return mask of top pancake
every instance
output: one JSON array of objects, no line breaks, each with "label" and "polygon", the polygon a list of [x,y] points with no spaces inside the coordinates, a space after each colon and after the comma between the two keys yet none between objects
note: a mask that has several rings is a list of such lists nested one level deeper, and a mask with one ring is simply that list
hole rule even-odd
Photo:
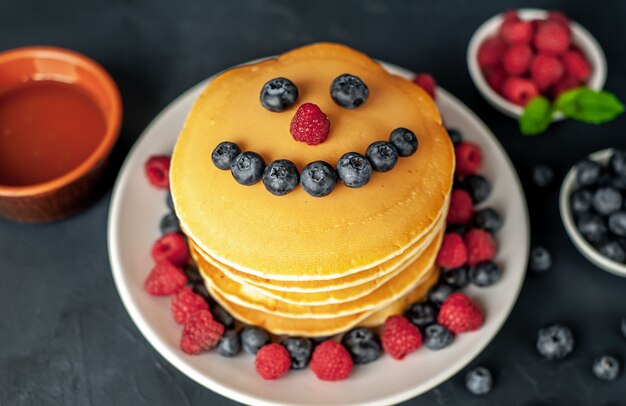
[{"label": "top pancake", "polygon": [[[309,280],[337,278],[369,268],[400,254],[429,230],[440,216],[451,187],[454,164],[453,150],[434,103],[418,86],[388,73],[378,64],[365,55],[344,46],[331,44],[315,44],[286,53],[277,58],[227,71],[211,82],[195,103],[176,145],[171,166],[171,188],[178,216],[187,235],[204,250],[219,261],[243,272],[276,280]],[[221,141],[235,141],[242,149],[260,153],[267,163],[277,159],[290,159],[300,170],[309,162],[321,159],[334,165],[343,154],[350,151],[364,153],[368,145],[375,141],[388,139],[389,133],[397,127],[408,127],[418,136],[419,150],[410,157],[400,158],[396,167],[388,173],[374,173],[370,182],[362,188],[352,189],[339,184],[328,197],[312,198],[299,187],[281,198],[270,194],[261,183],[251,186],[238,185],[228,171],[221,171],[212,164],[210,154]],[[289,132],[290,122],[298,106],[306,102],[316,103],[331,120],[330,136],[324,143],[314,146],[294,141]],[[259,104],[259,93],[265,82],[280,75],[296,83],[299,91],[298,101],[291,109],[278,113],[269,112]],[[369,86],[370,96],[361,107],[351,110],[336,105],[330,97],[329,87],[334,78],[344,72],[358,76]]]}]

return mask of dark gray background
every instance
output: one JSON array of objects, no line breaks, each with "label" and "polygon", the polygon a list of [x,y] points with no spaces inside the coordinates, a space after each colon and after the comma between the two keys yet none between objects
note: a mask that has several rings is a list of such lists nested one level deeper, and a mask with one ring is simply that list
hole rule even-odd
[{"label": "dark gray background", "polygon": [[[250,1],[196,2],[157,0],[96,1],[4,0],[0,1],[0,49],[37,44],[59,45],[81,51],[102,63],[118,82],[124,102],[124,125],[102,195],[95,205],[76,217],[50,225],[23,225],[0,220],[0,405],[230,405],[235,404],[187,379],[153,350],[131,322],[114,288],[107,256],[106,225],[111,185],[127,151],[150,120],[180,93],[211,74],[243,61],[282,52],[298,45],[323,40],[343,42],[376,57],[414,70],[433,72],[440,84],[464,101],[487,123],[509,152],[524,185],[531,215],[534,242],[545,244],[553,253],[556,265],[546,276],[529,275],[514,311],[501,332],[472,365],[483,364],[491,368],[496,376],[496,388],[487,397],[475,398],[464,390],[463,373],[407,404],[416,405],[496,404],[509,405],[562,404],[571,405],[614,405],[626,403],[626,373],[613,383],[599,382],[589,372],[594,356],[609,352],[626,360],[626,339],[619,335],[619,318],[626,315],[626,281],[593,267],[573,248],[562,227],[557,208],[558,186],[541,192],[530,182],[530,169],[537,163],[550,163],[561,175],[577,160],[590,152],[610,146],[626,147],[625,116],[600,128],[567,121],[553,126],[547,134],[534,138],[522,138],[514,121],[499,114],[482,99],[470,80],[465,61],[466,47],[472,32],[486,19],[506,8],[525,6],[560,8],[589,29],[604,47],[608,62],[608,88],[626,100],[626,2],[620,1],[511,1],[328,1],[324,2]],[[557,320],[571,325],[578,339],[574,354],[562,362],[550,363],[538,357],[533,346],[538,327]]]}]

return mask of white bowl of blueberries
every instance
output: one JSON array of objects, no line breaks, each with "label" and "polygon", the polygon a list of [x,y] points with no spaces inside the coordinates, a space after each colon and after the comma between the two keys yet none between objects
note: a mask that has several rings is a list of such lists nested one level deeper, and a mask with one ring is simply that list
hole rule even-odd
[{"label": "white bowl of blueberries", "polygon": [[600,268],[626,278],[626,152],[610,148],[596,152],[574,165],[564,179],[560,193],[560,212],[566,231],[576,247],[587,259]]}]

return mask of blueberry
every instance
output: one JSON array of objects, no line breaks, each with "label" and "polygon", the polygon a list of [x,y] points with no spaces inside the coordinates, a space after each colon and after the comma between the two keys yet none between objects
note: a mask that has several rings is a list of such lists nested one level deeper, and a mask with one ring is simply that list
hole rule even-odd
[{"label": "blueberry", "polygon": [[551,267],[552,263],[550,252],[546,248],[542,246],[536,246],[531,249],[530,253],[529,266],[531,270],[538,273],[547,271]]},{"label": "blueberry", "polygon": [[626,317],[623,317],[621,320],[620,328],[622,333],[625,338],[626,336]]},{"label": "blueberry", "polygon": [[492,208],[486,208],[476,211],[473,219],[473,223],[475,227],[484,229],[492,233],[496,232],[503,226],[503,222],[498,212]]},{"label": "blueberry", "polygon": [[606,237],[607,233],[607,228],[603,220],[600,216],[591,213],[581,216],[577,223],[577,227],[578,229],[585,239],[592,243],[599,243],[603,241]]},{"label": "blueberry", "polygon": [[365,84],[359,77],[348,74],[343,74],[334,79],[330,87],[330,94],[335,103],[342,107],[351,109],[359,106],[367,100],[369,93],[368,87]]},{"label": "blueberry", "polygon": [[314,347],[315,347],[322,343],[330,338],[330,336],[322,336],[320,337],[315,337],[311,338],[312,343]]},{"label": "blueberry", "polygon": [[574,192],[573,192],[570,198],[570,203],[572,211],[575,215],[581,215],[587,213],[591,209],[592,205],[593,194],[590,190],[586,189],[580,189]]},{"label": "blueberry", "polygon": [[475,395],[483,395],[488,393],[491,391],[493,384],[493,380],[491,372],[486,368],[481,366],[467,372],[466,377],[465,383],[467,388],[469,392]]},{"label": "blueberry", "polygon": [[270,80],[263,85],[260,95],[260,101],[262,106],[268,110],[274,112],[280,112],[292,106],[295,102],[298,96],[298,88],[289,80],[283,77],[279,77]]},{"label": "blueberry", "polygon": [[626,178],[614,175],[609,178],[609,179],[605,184],[610,186],[620,191],[626,191]]},{"label": "blueberry", "polygon": [[405,317],[415,325],[422,329],[427,326],[431,324],[435,323],[438,313],[436,306],[429,302],[416,302],[409,307],[405,313]]},{"label": "blueberry", "polygon": [[545,188],[551,185],[554,179],[554,172],[549,166],[545,165],[538,165],[533,168],[532,173],[532,177],[534,184],[542,188]]},{"label": "blueberry", "polygon": [[231,169],[231,166],[237,157],[241,152],[237,144],[230,142],[220,142],[213,151],[211,157],[213,164],[218,168],[222,170],[227,170]]},{"label": "blueberry", "polygon": [[609,162],[609,166],[613,174],[621,178],[626,178],[626,151],[622,150],[616,150],[611,157]]},{"label": "blueberry", "polygon": [[494,263],[490,261],[486,261],[477,264],[471,267],[469,271],[469,276],[471,281],[475,286],[482,287],[487,287],[492,285],[501,279],[502,271],[499,266]]},{"label": "blueberry", "polygon": [[450,138],[453,144],[456,145],[461,142],[463,141],[463,137],[460,131],[456,129],[452,128],[447,128],[447,131]]},{"label": "blueberry", "polygon": [[341,344],[347,349],[351,356],[354,364],[366,364],[378,359],[382,351],[381,342],[377,334],[367,328],[360,327],[351,330],[346,333],[341,340]]},{"label": "blueberry", "polygon": [[556,324],[540,329],[538,333],[537,344],[536,344],[538,352],[544,357],[549,360],[561,359],[565,357],[573,351],[574,343],[574,338],[571,330],[566,326],[559,324]]},{"label": "blueberry", "polygon": [[400,127],[393,130],[390,134],[389,138],[389,142],[394,145],[397,150],[398,155],[402,157],[407,157],[413,154],[417,150],[418,146],[418,142],[417,138],[414,133],[410,130],[405,128]]},{"label": "blueberry", "polygon": [[332,192],[336,185],[337,179],[337,173],[333,167],[324,161],[315,161],[305,166],[302,171],[300,182],[303,189],[312,196],[317,197],[321,197],[326,196]]},{"label": "blueberry", "polygon": [[216,303],[210,309],[214,319],[215,320],[223,325],[225,329],[233,329],[235,326],[235,321],[231,314],[226,311],[223,307]]},{"label": "blueberry", "polygon": [[600,179],[603,172],[603,167],[597,162],[589,159],[585,159],[577,163],[576,168],[576,176],[578,184],[582,186],[592,186],[598,183]]},{"label": "blueberry", "polygon": [[280,342],[288,351],[291,359],[291,369],[298,370],[306,368],[310,361],[313,349],[313,344],[309,338],[289,337]]},{"label": "blueberry", "polygon": [[626,250],[623,244],[618,241],[608,241],[600,244],[598,248],[602,255],[614,261],[622,263],[626,263]]},{"label": "blueberry", "polygon": [[398,158],[398,153],[394,145],[385,141],[378,141],[371,144],[366,151],[366,155],[373,169],[380,172],[386,172],[392,169],[396,165]]},{"label": "blueberry", "polygon": [[618,375],[620,371],[620,363],[614,356],[605,355],[595,359],[592,368],[593,374],[598,378],[604,380],[614,380]]},{"label": "blueberry", "polygon": [[441,272],[441,277],[446,283],[458,288],[462,288],[468,285],[470,281],[468,269],[465,265],[457,268],[451,269],[446,269]]},{"label": "blueberry", "polygon": [[203,279],[197,267],[193,264],[187,264],[183,269],[184,272],[188,280],[188,284],[193,287],[193,286],[204,283]]},{"label": "blueberry", "polygon": [[217,346],[217,352],[221,355],[225,357],[233,357],[237,355],[241,350],[241,338],[239,334],[234,330],[226,330],[220,339]]},{"label": "blueberry", "polygon": [[470,175],[465,178],[463,184],[465,190],[469,193],[472,198],[474,204],[479,204],[487,199],[491,192],[491,186],[487,179],[481,175]]},{"label": "blueberry", "polygon": [[450,294],[454,292],[456,288],[444,282],[440,282],[431,289],[428,294],[428,298],[431,302],[440,307]]},{"label": "blueberry", "polygon": [[424,329],[424,343],[426,347],[432,350],[438,350],[446,347],[451,344],[454,339],[454,334],[449,330],[443,326],[439,324],[431,324]]},{"label": "blueberry", "polygon": [[623,201],[622,196],[620,192],[611,187],[599,187],[593,195],[592,204],[597,213],[602,215],[607,216],[614,212],[618,210],[622,207]]},{"label": "blueberry", "polygon": [[359,153],[353,152],[348,152],[342,156],[337,164],[337,171],[339,179],[347,186],[353,188],[361,187],[368,183],[372,174],[372,167],[368,159]]},{"label": "blueberry", "polygon": [[270,342],[270,338],[268,333],[261,328],[252,326],[247,326],[242,330],[241,335],[241,339],[244,350],[249,353],[255,355],[259,349]]},{"label": "blueberry", "polygon": [[193,292],[197,294],[210,303],[214,301],[210,294],[204,283],[199,283],[192,286],[194,287],[192,288]]},{"label": "blueberry", "polygon": [[162,217],[160,224],[160,231],[162,234],[173,233],[182,233],[180,226],[179,221],[175,213],[171,212]]},{"label": "blueberry", "polygon": [[173,212],[175,212],[175,208],[172,194],[170,190],[168,190],[166,194],[166,197],[165,202],[167,207]]},{"label": "blueberry", "polygon": [[608,227],[610,232],[618,236],[622,237],[626,236],[626,211],[618,211],[611,214],[608,219]]},{"label": "blueberry", "polygon": [[462,236],[469,230],[468,226],[463,224],[447,224],[446,227],[446,233],[456,233]]},{"label": "blueberry", "polygon": [[264,170],[262,179],[265,187],[269,192],[277,196],[282,196],[294,190],[297,186],[299,182],[299,176],[297,168],[293,162],[284,159],[271,162]]},{"label": "blueberry", "polygon": [[239,154],[232,163],[231,170],[232,175],[237,182],[243,185],[252,185],[258,183],[262,178],[265,167],[265,163],[262,157],[258,153],[246,151]]}]

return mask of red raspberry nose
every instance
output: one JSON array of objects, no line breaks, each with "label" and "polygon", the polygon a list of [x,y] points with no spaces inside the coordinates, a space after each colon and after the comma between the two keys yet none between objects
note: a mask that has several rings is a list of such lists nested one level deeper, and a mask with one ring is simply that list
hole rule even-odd
[{"label": "red raspberry nose", "polygon": [[318,106],[312,103],[304,103],[297,110],[291,122],[290,128],[290,132],[295,140],[307,143],[309,145],[315,145],[325,141],[328,136],[330,126],[330,122],[328,118]]}]

